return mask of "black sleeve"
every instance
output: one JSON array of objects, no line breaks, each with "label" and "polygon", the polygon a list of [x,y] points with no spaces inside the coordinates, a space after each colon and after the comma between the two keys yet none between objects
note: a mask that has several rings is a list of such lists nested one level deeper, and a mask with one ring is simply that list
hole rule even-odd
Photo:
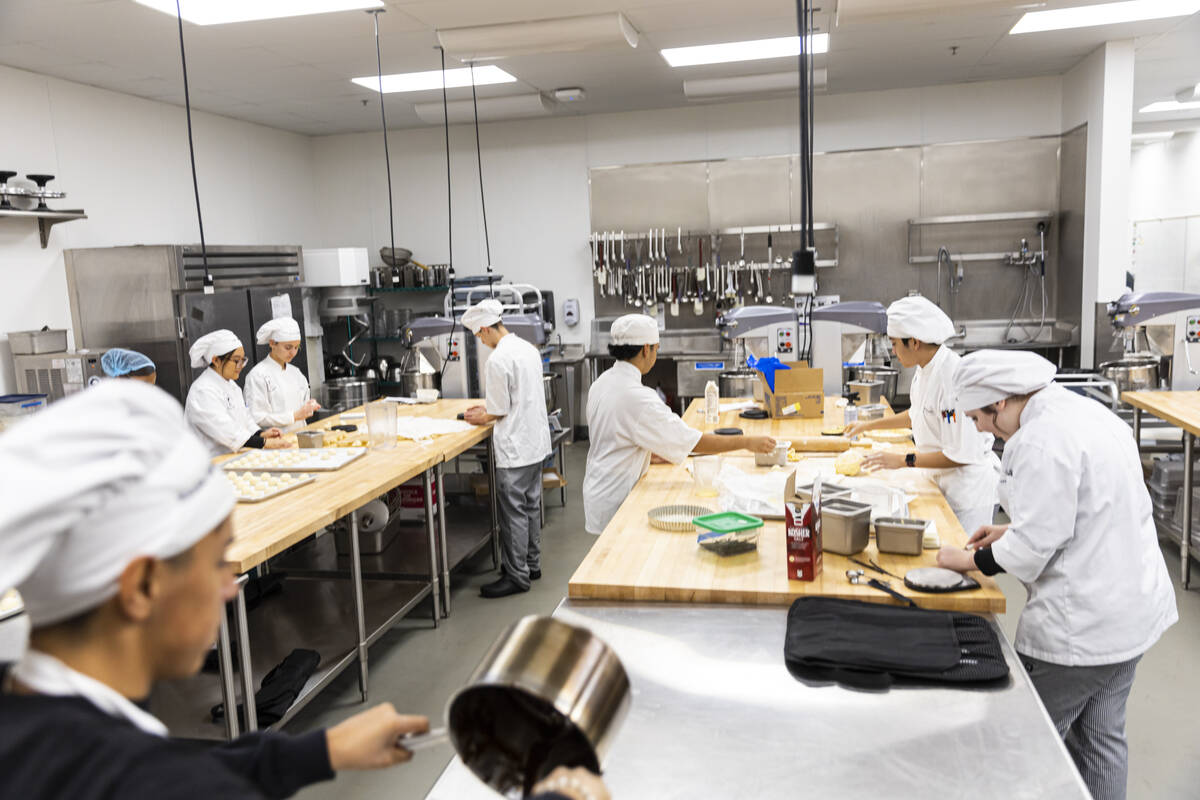
[{"label": "black sleeve", "polygon": [[243,447],[262,449],[264,446],[264,441],[262,435],[262,430],[255,433],[248,439],[244,442]]},{"label": "black sleeve", "polygon": [[528,800],[570,800],[572,799],[559,793],[551,791],[552,792],[543,792],[529,797]]},{"label": "black sleeve", "polygon": [[326,735],[324,729],[297,736],[267,731],[247,734],[227,744],[213,748],[210,753],[231,771],[243,776],[261,791],[264,796],[273,800],[289,797],[304,786],[333,778],[334,773],[330,765]]},{"label": "black sleeve", "polygon": [[986,576],[992,576],[1005,571],[996,561],[990,547],[984,547],[975,551],[974,558],[976,567]]}]

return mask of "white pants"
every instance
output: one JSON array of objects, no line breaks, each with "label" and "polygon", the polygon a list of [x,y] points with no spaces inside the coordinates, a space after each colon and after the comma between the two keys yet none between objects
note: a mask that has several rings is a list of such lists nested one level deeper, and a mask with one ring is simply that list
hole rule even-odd
[{"label": "white pants", "polygon": [[952,509],[969,538],[980,526],[993,524],[994,504],[989,502],[987,505],[963,509]]}]

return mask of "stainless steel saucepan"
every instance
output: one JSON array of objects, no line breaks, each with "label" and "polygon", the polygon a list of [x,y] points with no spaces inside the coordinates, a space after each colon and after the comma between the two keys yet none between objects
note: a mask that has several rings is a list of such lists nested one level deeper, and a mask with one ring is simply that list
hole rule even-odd
[{"label": "stainless steel saucepan", "polygon": [[400,746],[417,751],[449,738],[466,767],[500,794],[526,792],[558,766],[585,767],[598,774],[629,708],[631,695],[628,676],[612,649],[590,632],[549,617],[527,616],[507,628],[490,648],[466,685],[449,700],[445,716],[448,727],[400,739]]}]

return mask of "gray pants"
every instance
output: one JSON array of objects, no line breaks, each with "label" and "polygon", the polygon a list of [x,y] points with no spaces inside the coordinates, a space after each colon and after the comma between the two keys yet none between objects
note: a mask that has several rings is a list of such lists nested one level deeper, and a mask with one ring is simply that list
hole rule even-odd
[{"label": "gray pants", "polygon": [[540,559],[542,476],[542,463],[538,462],[524,467],[496,469],[497,497],[500,521],[501,560],[504,572],[518,585],[527,589],[530,585],[530,570],[540,570]]},{"label": "gray pants", "polygon": [[1126,796],[1128,751],[1125,733],[1126,705],[1140,656],[1122,663],[1087,667],[1066,667],[1021,655],[1020,659],[1091,793],[1095,800],[1123,800]]}]

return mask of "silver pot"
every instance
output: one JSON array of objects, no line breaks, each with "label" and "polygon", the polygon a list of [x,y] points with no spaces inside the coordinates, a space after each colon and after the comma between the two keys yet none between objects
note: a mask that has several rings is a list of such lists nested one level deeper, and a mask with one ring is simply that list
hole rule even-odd
[{"label": "silver pot", "polygon": [[534,784],[558,766],[584,766],[598,774],[629,708],[631,697],[628,676],[614,652],[591,632],[548,617],[526,616],[509,627],[490,648],[464,688],[452,697],[445,712],[450,738],[463,762],[484,782],[503,795],[518,789],[528,793]]},{"label": "silver pot", "polygon": [[547,373],[542,375],[545,401],[547,412],[551,412],[557,408],[557,397],[556,380],[561,376],[551,373]]},{"label": "silver pot", "polygon": [[436,373],[401,372],[400,382],[401,397],[415,397],[418,389],[440,389],[440,376]]},{"label": "silver pot", "polygon": [[754,397],[756,387],[760,385],[759,375],[757,371],[746,369],[720,373],[718,386],[721,398],[735,398]]},{"label": "silver pot", "polygon": [[325,408],[343,410],[364,404],[378,397],[377,381],[369,381],[351,377],[347,377],[326,381],[322,388],[326,400],[322,404]]},{"label": "silver pot", "polygon": [[1102,363],[1100,367],[1101,375],[1115,383],[1119,392],[1157,389],[1159,384],[1159,374],[1160,362],[1158,357],[1150,354],[1132,354],[1119,360]]},{"label": "silver pot", "polygon": [[855,366],[846,369],[846,382],[861,382],[865,383],[875,381],[882,383],[881,395],[890,403],[894,401],[897,389],[899,374],[899,370],[890,367],[872,366]]}]

